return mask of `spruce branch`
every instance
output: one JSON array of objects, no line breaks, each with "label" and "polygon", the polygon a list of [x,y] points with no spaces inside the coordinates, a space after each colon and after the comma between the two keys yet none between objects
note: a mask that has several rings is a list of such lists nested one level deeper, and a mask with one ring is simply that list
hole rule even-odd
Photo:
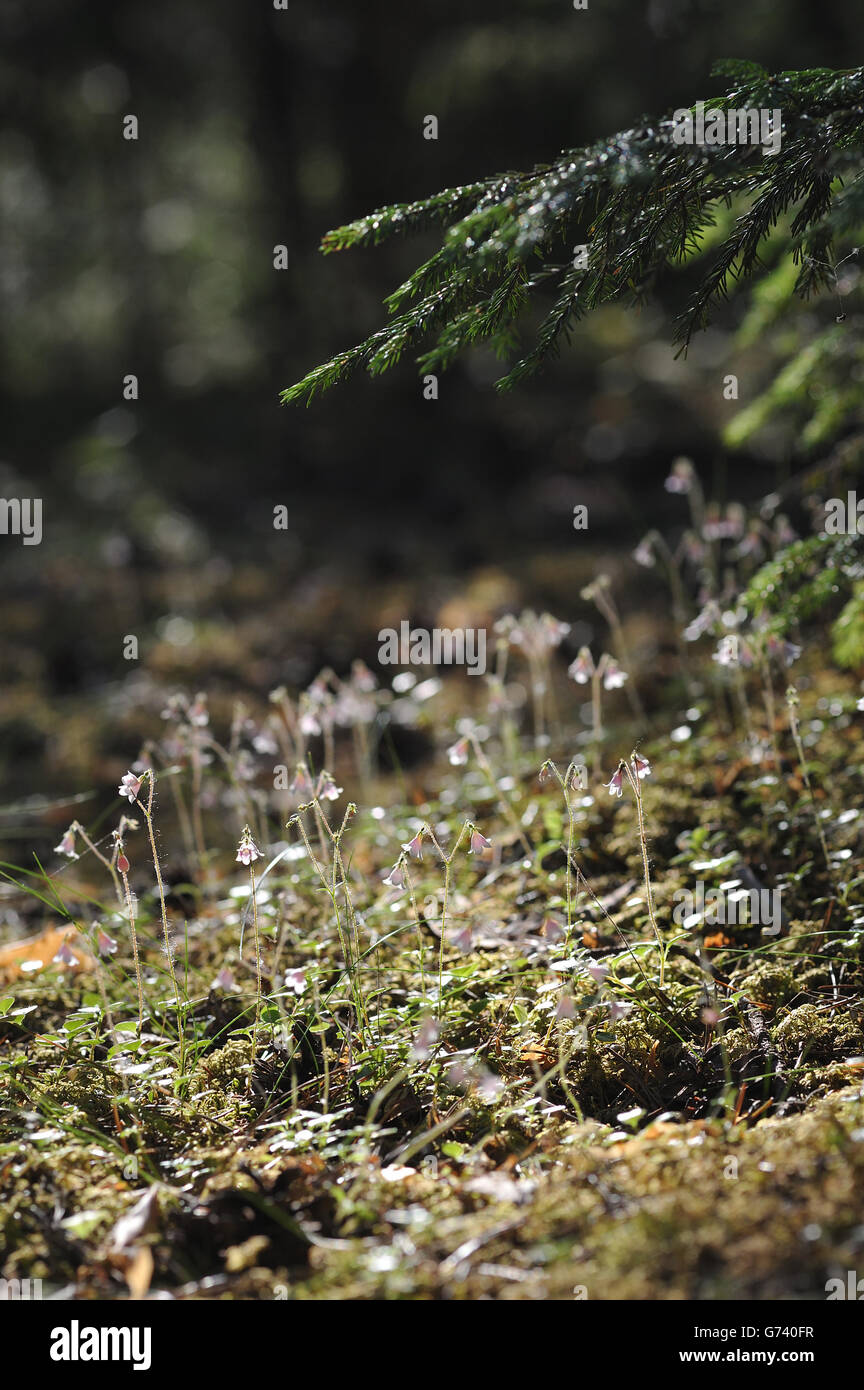
[{"label": "spruce branch", "polygon": [[[710,252],[712,259],[676,326],[674,339],[682,352],[736,285],[760,270],[770,241],[784,241],[799,269],[794,292],[803,297],[832,286],[833,244],[864,224],[864,68],[838,72],[824,68],[770,75],[754,63],[727,59],[713,70],[729,84],[725,93],[704,103],[720,111],[781,109],[783,132],[780,148],[770,155],[754,144],[695,145],[674,143],[672,117],[649,121],[524,172],[510,172],[442,191],[427,199],[386,207],[328,233],[321,244],[325,253],[378,244],[395,236],[443,226],[441,245],[385,302],[391,321],[358,345],[336,355],[281,393],[283,402],[306,401],[363,367],[373,375],[393,367],[407,349],[434,339],[416,358],[423,369],[448,366],[460,352],[486,339],[502,354],[515,350],[518,320],[535,297],[553,285],[554,301],[542,318],[534,342],[497,384],[505,391],[532,374],[556,352],[582,318],[603,304],[624,298],[637,305],[652,295],[662,274]],[[573,257],[574,244],[588,247],[588,265],[581,269]]]}]

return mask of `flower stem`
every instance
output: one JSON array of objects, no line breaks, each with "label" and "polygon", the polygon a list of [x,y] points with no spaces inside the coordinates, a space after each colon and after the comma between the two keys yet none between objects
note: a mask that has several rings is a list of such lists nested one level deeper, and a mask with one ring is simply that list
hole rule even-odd
[{"label": "flower stem", "polygon": [[250,1066],[247,1092],[251,1093],[260,1020],[262,993],[262,976],[260,940],[254,867],[250,864],[250,873],[253,919],[253,930],[256,964],[256,1001],[255,1016],[251,1044]]},{"label": "flower stem", "polygon": [[650,921],[660,950],[660,987],[663,987],[665,968],[666,949],[658,928],[655,914],[648,853],[643,811],[640,779],[631,768],[629,763],[624,764],[633,791],[636,804],[647,901]]},{"label": "flower stem", "polygon": [[122,880],[129,923],[134,966],[137,985],[139,1011],[138,1016],[138,1034],[142,1032],[144,1006],[142,982],[133,901],[127,873],[120,871]]},{"label": "flower stem", "polygon": [[165,892],[153,826],[152,811],[155,789],[155,775],[152,767],[145,770],[148,781],[148,799],[146,808],[138,798],[136,803],[144,816],[147,827],[159,895],[164,947],[177,1010],[177,1022],[180,1051],[180,1071],[182,1076],[184,1072],[185,1050],[185,1027],[182,1015],[182,1003],[173,960],[173,954],[165,898]]}]

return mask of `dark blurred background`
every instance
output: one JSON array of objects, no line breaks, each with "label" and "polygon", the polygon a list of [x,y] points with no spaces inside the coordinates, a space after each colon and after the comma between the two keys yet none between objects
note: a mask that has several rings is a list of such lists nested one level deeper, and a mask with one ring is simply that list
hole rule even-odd
[{"label": "dark blurred background", "polygon": [[[279,406],[278,391],[381,324],[382,300],[435,245],[432,237],[326,258],[316,249],[324,232],[375,207],[541,160],[722,89],[709,70],[718,57],[750,57],[772,69],[860,62],[860,15],[847,0],[758,0],[720,6],[708,0],[596,0],[577,13],[568,0],[290,1],[282,11],[267,0],[0,0],[0,416],[0,496],[41,496],[45,537],[38,548],[0,537],[3,596],[0,763],[7,791],[69,787],[97,773],[96,752],[128,747],[135,708],[155,683],[244,685],[262,692],[277,681],[304,683],[325,660],[340,668],[356,653],[372,659],[381,622],[491,613],[525,601],[579,618],[578,590],[598,562],[626,554],[648,525],[680,520],[682,504],[661,488],[671,457],[694,457],[710,493],[761,496],[789,471],[783,448],[728,461],[716,433],[730,412],[719,387],[724,370],[759,372],[759,359],[729,367],[734,307],[677,362],[670,324],[688,289],[687,274],[671,275],[650,311],[611,307],[577,332],[573,346],[536,381],[503,398],[492,389],[501,365],[477,351],[440,379],[440,399],[426,402],[411,360],[381,379],[359,378],[305,409]],[[589,505],[588,535],[572,531],[574,504]],[[138,635],[140,662],[123,660],[123,638]],[[288,507],[288,531],[273,531],[273,506]],[[439,140],[423,139],[424,115],[439,117]],[[288,270],[273,269],[273,246],[288,246]],[[139,119],[138,141],[122,139],[126,114]],[[137,376],[139,399],[123,400],[123,377]]]}]

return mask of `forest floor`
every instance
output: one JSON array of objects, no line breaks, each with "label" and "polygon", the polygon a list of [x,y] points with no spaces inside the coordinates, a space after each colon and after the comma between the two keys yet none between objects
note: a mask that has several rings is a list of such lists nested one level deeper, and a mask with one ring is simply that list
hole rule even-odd
[{"label": "forest floor", "polygon": [[[750,716],[764,736],[755,756],[731,724],[732,694],[708,662],[700,687],[666,684],[641,722],[618,691],[599,750],[566,725],[537,753],[501,709],[463,712],[466,682],[406,686],[388,705],[390,722],[422,727],[431,752],[385,775],[365,744],[362,719],[335,740],[335,773],[346,792],[269,790],[273,764],[287,761],[266,742],[277,705],[249,705],[214,752],[223,712],[175,706],[173,732],[149,745],[155,771],[153,826],[175,968],[172,983],[146,815],[149,785],[86,828],[106,866],[78,833],[72,857],[3,870],[7,924],[0,956],[0,1273],[42,1279],[46,1295],[106,1299],[167,1293],[178,1298],[825,1299],[827,1281],[859,1266],[864,1236],[864,925],[860,780],[864,740],[854,681],[806,654],[795,671],[808,776],[804,778],[779,688],[771,731],[757,691]],[[762,926],[676,910],[700,884],[728,904],[740,889],[779,889],[783,915]],[[605,785],[636,742],[652,771],[616,798]],[[120,853],[126,858],[143,982],[141,1019]],[[235,858],[244,822],[263,857],[247,866]],[[262,1000],[256,1029],[255,919],[261,943]],[[577,747],[588,764],[581,787],[566,776]],[[574,685],[557,688],[558,710],[574,710]],[[109,833],[122,811],[130,818],[119,849]],[[642,809],[649,859],[647,884],[638,813]],[[402,852],[423,827],[419,858]]]}]

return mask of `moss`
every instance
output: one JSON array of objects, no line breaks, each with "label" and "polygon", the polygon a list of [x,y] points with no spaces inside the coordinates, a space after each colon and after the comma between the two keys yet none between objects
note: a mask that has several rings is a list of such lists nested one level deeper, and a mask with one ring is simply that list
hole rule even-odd
[{"label": "moss", "polygon": [[805,1004],[794,1010],[777,1024],[772,1035],[781,1056],[786,1063],[795,1064],[801,1056],[809,1061],[829,1061],[860,1053],[864,1044],[864,1034],[859,1023],[845,1014],[833,1017],[811,1004]]},{"label": "moss", "polygon": [[74,1106],[85,1117],[104,1119],[113,1114],[118,1105],[122,1105],[122,1094],[116,1079],[95,1071],[89,1075],[85,1074],[72,1079],[56,1078],[41,1087],[42,1093],[46,1098],[63,1106]]},{"label": "moss", "polygon": [[250,1062],[250,1044],[233,1040],[203,1058],[198,1064],[190,1077],[188,1089],[190,1096],[199,1096],[208,1091],[234,1093],[244,1088],[247,1082]]},{"label": "moss", "polygon": [[769,960],[758,965],[756,969],[733,977],[734,986],[743,992],[748,999],[756,1003],[768,1005],[775,1008],[787,1002],[800,992],[801,984],[796,978],[791,968],[784,964]]},{"label": "moss", "polygon": [[[825,1283],[835,1265],[855,1267],[858,1214],[864,1194],[864,1146],[854,1138],[864,1118],[864,1105],[857,1090],[816,1103],[808,1116],[765,1121],[750,1130],[718,1124],[665,1125],[612,1146],[578,1145],[557,1152],[554,1164],[533,1169],[523,1205],[489,1203],[412,1227],[410,1249],[395,1243],[396,1225],[390,1227],[389,1259],[379,1266],[362,1247],[313,1253],[309,1277],[291,1290],[290,1297],[341,1298],[573,1299],[575,1288],[585,1288],[589,1300],[824,1298]],[[406,1210],[425,1202],[425,1181],[420,1175],[399,1185]],[[442,1171],[438,1186],[450,1189],[453,1177]],[[373,1180],[365,1196],[381,1204]],[[806,1226],[820,1233],[813,1239],[801,1240]]]},{"label": "moss", "polygon": [[753,1040],[744,1028],[730,1028],[724,1035],[723,1042],[728,1057],[731,1062],[736,1062],[741,1060],[753,1051]]}]

